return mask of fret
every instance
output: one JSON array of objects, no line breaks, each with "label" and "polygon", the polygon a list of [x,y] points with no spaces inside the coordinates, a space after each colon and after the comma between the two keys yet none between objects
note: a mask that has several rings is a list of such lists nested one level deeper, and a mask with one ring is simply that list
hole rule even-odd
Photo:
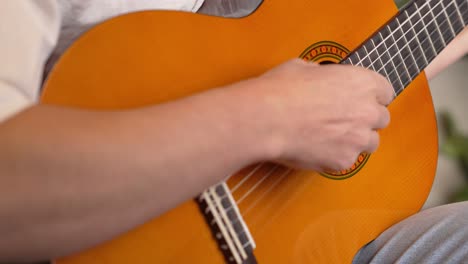
[{"label": "fret", "polygon": [[462,18],[464,26],[466,26],[468,23],[468,1],[466,0],[456,0],[456,3],[459,9],[461,15],[463,19]]},{"label": "fret", "polygon": [[420,12],[419,7],[418,9],[416,3],[408,8],[408,12],[413,15],[410,20],[410,22],[413,26],[413,29],[416,33],[419,43],[421,43],[421,48],[423,51],[424,57],[426,60],[426,66],[429,65],[429,61],[433,60],[437,56],[437,51],[432,42],[430,35],[426,27],[423,22],[423,19]]},{"label": "fret", "polygon": [[[419,71],[423,70],[428,64],[428,62],[423,45],[425,44],[424,40],[428,37],[425,31],[423,30],[416,31],[415,29],[416,25],[411,21],[414,19],[418,20],[418,16],[416,12],[412,12],[412,17],[410,18],[407,12],[412,10],[405,10],[403,14],[403,18],[408,22],[404,23],[402,27],[404,32],[412,32],[413,39],[409,40],[410,50],[414,53],[413,57],[416,63],[416,65]],[[416,23],[419,23],[420,27],[422,27],[421,21],[417,21]],[[413,9],[416,9],[413,4]],[[427,40],[426,43],[427,44]]]},{"label": "fret", "polygon": [[[450,17],[451,17],[448,12],[447,8],[447,0],[442,0],[440,1],[443,11],[443,16],[445,16],[446,24],[448,24],[451,32],[453,36],[453,39],[456,35],[456,33],[457,33],[452,24],[450,21]],[[449,3],[448,4],[453,3],[451,0],[448,0]]]},{"label": "fret", "polygon": [[383,49],[381,34],[375,34],[371,39],[373,45],[375,48],[376,46],[375,51],[378,57],[379,58],[375,60],[374,63],[376,66],[377,72],[378,72],[387,78],[389,78],[389,75],[386,70],[384,66],[384,62],[382,61],[382,57],[384,52],[380,52],[378,51]]},{"label": "fret", "polygon": [[368,55],[370,59],[372,64],[372,68],[377,72],[385,76],[387,76],[386,72],[384,70],[383,64],[382,62],[374,41],[375,40],[371,39],[365,43],[364,46],[369,55]]},{"label": "fret", "polygon": [[439,53],[445,46],[445,42],[444,44],[443,38],[435,21],[431,11],[428,5],[424,5],[420,7],[420,13],[423,14],[422,16],[425,27],[426,26],[428,33],[429,31],[429,36],[432,42],[435,49],[435,54],[439,54]]},{"label": "fret", "polygon": [[362,62],[363,57],[359,54],[359,50],[356,50],[354,53],[354,54],[356,57],[357,61],[355,65],[358,66],[363,66],[365,67]]},{"label": "fret", "polygon": [[358,59],[356,54],[354,53],[352,53],[352,55],[351,53],[346,61],[350,61],[348,62],[352,65],[356,65],[359,61],[359,59]]},{"label": "fret", "polygon": [[380,31],[379,33],[381,38],[382,38],[382,40],[388,39],[386,38],[389,37],[390,33],[390,30],[389,32],[387,27],[383,27]]},{"label": "fret", "polygon": [[394,70],[399,77],[400,82],[402,85],[402,87],[405,87],[405,84],[409,83],[410,77],[408,70],[405,64],[402,56],[396,42],[394,35],[395,34],[392,29],[397,27],[396,21],[394,19],[387,27],[390,32],[390,37],[385,40],[384,42],[389,50],[389,52],[391,55],[391,60],[394,66]]},{"label": "fret", "polygon": [[[366,55],[364,60],[363,63],[367,68],[372,70],[375,71],[376,71],[376,68],[375,70],[373,62],[370,57],[369,51],[366,46],[367,45],[363,45],[362,47]],[[372,50],[371,48],[370,50]]]},{"label": "fret", "polygon": [[368,53],[365,47],[366,46],[363,46],[356,51],[358,52],[356,52],[361,59],[360,60],[362,64],[364,67],[375,71],[372,66],[372,63],[368,55]]},{"label": "fret", "polygon": [[439,4],[438,0],[436,5],[430,4],[433,2],[429,1],[428,0],[429,6],[428,8],[431,15],[432,15],[433,21],[434,26],[436,31],[437,31],[441,38],[441,42],[444,48],[446,47],[446,43],[444,40],[444,36],[440,27],[439,22],[438,24],[439,13],[434,12],[434,8],[435,6],[439,6]]},{"label": "fret", "polygon": [[468,23],[468,2],[465,0],[455,0],[456,4],[457,4],[458,10],[459,11],[462,18],[463,24],[463,26],[466,26]]},{"label": "fret", "polygon": [[[460,20],[461,25],[462,23],[462,28],[464,28],[465,27],[467,23],[464,22],[463,16],[459,8],[458,9],[458,5],[455,3],[457,2],[453,3],[453,7],[454,6]],[[466,13],[468,13],[467,11]],[[466,9],[465,10],[466,12]]]},{"label": "fret", "polygon": [[[414,26],[414,30],[419,33],[417,33],[418,39],[422,46],[421,46],[424,50],[424,52],[427,64],[428,65],[430,61],[436,57],[437,51],[432,40],[429,32],[427,28],[423,22],[423,18],[421,15],[420,10],[415,2],[413,6],[412,4],[408,9],[412,14],[413,11],[415,15],[411,17],[411,22]],[[414,11],[412,9],[414,5]]]},{"label": "fret", "polygon": [[430,6],[436,21],[437,27],[439,31],[443,37],[443,40],[444,46],[452,40],[455,36],[455,32],[451,29],[451,25],[449,23],[448,18],[445,14],[444,9],[442,5],[442,2],[440,0],[435,2],[431,1],[429,2]]},{"label": "fret", "polygon": [[374,44],[370,40],[363,44],[365,50],[368,55],[368,56],[372,63],[376,60],[377,60],[378,56],[376,48]]},{"label": "fret", "polygon": [[468,0],[416,0],[409,5],[384,27],[340,63],[365,67],[373,70],[386,77],[393,86],[395,94],[399,94],[436,56],[465,26],[468,19]]},{"label": "fret", "polygon": [[452,0],[448,0],[450,2],[448,3],[444,3],[448,1],[444,0],[443,2],[446,8],[446,10],[449,16],[449,20],[455,32],[458,33],[464,28],[463,19],[460,12],[455,4]]},{"label": "fret", "polygon": [[400,51],[407,69],[409,73],[410,80],[412,80],[412,77],[416,75],[420,72],[415,55],[418,51],[419,44],[417,43],[417,39],[411,30],[406,13],[401,13],[395,20],[398,26],[395,30],[394,36],[397,41],[397,46]]},{"label": "fret", "polygon": [[353,65],[353,64],[350,58],[348,56],[348,58],[340,62],[340,64],[346,64]]},{"label": "fret", "polygon": [[381,45],[378,45],[378,51],[381,55],[381,58],[384,63],[384,68],[387,73],[387,79],[388,79],[390,83],[394,84],[393,86],[396,94],[397,93],[404,87],[400,79],[400,78],[395,69],[396,68],[393,61],[388,48],[386,44],[386,40],[383,36],[387,35],[388,36],[389,34],[386,29],[386,26],[384,29],[379,32],[379,34],[382,40]]}]

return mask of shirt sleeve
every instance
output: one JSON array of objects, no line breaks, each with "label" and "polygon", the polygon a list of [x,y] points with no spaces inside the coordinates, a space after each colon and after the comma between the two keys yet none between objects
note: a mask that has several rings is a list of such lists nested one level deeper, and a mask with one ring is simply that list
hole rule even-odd
[{"label": "shirt sleeve", "polygon": [[42,81],[45,62],[54,48],[57,42],[61,22],[57,0],[2,0],[0,3],[0,122],[3,121],[37,102],[39,97],[39,92]]}]

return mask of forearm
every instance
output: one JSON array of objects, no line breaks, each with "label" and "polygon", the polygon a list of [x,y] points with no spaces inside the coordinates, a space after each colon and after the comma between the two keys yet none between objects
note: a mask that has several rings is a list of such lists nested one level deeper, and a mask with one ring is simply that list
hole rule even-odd
[{"label": "forearm", "polygon": [[468,27],[467,27],[445,48],[428,66],[425,71],[426,75],[429,80],[433,78],[447,67],[468,53]]},{"label": "forearm", "polygon": [[250,98],[241,98],[235,88],[217,90],[171,103],[137,110],[117,112],[92,112],[48,106],[35,106],[0,126],[0,192],[3,196],[0,200],[0,263],[22,256],[26,259],[48,258],[58,256],[112,237],[166,211],[251,162],[264,158],[259,135],[266,133],[249,108],[243,106]]}]

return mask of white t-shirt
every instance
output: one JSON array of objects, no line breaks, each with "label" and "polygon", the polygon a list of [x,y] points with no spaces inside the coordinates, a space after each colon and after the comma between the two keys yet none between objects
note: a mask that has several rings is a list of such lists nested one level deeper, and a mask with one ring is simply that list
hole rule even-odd
[{"label": "white t-shirt", "polygon": [[110,17],[134,11],[153,9],[166,9],[196,12],[201,6],[204,0],[0,0],[0,122],[38,101],[40,88],[47,60],[50,67],[53,63],[72,41],[88,28]]}]

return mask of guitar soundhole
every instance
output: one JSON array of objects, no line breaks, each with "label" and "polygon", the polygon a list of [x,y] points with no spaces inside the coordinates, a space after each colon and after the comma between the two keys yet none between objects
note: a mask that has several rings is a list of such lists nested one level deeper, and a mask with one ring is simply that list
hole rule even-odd
[{"label": "guitar soundhole", "polygon": [[[312,61],[322,65],[336,64],[343,60],[349,54],[349,50],[345,47],[336,42],[328,41],[322,41],[313,44],[306,49],[299,57],[306,61]],[[369,154],[363,153],[359,155],[356,161],[351,168],[346,169],[339,171],[329,171],[321,173],[322,176],[332,179],[337,180],[341,180],[346,179],[355,175],[365,164],[369,158]]]},{"label": "guitar soundhole", "polygon": [[318,63],[321,65],[336,64],[335,62],[327,60],[325,60]]}]

